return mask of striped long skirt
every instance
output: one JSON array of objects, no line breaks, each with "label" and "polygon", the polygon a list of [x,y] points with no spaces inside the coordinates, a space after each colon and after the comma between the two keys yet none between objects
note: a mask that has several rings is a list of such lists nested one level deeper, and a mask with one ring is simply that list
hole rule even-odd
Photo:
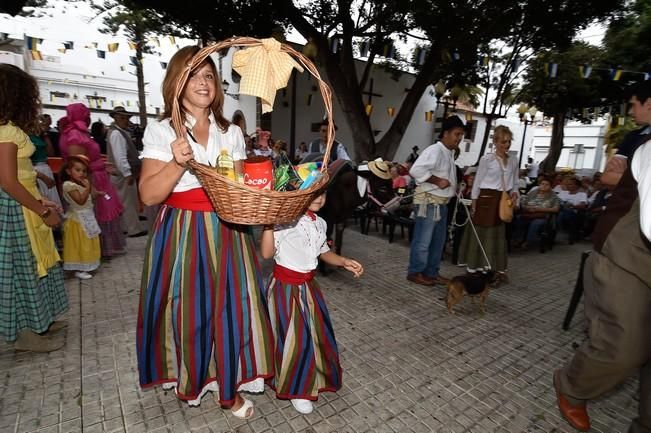
[{"label": "striped long skirt", "polygon": [[274,335],[275,376],[269,383],[275,389],[278,399],[300,399],[317,400],[319,392],[336,392],[342,385],[342,372],[334,332],[324,298],[318,284],[314,279],[299,285],[284,283],[272,277],[269,286],[267,295],[271,325]]},{"label": "striped long skirt", "polygon": [[165,387],[174,387],[179,398],[193,405],[199,404],[202,396],[208,390],[219,392],[219,401],[225,407],[231,406],[240,387],[262,382],[273,374],[272,337],[268,320],[261,276],[252,234],[250,228],[221,222],[215,213],[176,209],[165,205],[159,211],[147,249],[142,278],[137,333],[137,349],[140,384],[144,387],[161,384]]},{"label": "striped long skirt", "polygon": [[45,332],[58,315],[67,310],[68,300],[65,288],[63,270],[58,262],[48,269],[46,275],[39,278],[36,261],[27,231],[23,210],[20,204],[0,189],[0,334],[9,342],[15,341],[19,332],[26,329],[38,333]]}]

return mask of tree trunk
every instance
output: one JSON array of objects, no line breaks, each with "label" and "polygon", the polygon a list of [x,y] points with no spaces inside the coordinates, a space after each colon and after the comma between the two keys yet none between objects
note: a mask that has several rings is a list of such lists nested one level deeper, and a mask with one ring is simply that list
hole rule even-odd
[{"label": "tree trunk", "polygon": [[136,34],[136,69],[138,96],[140,126],[143,130],[147,125],[147,110],[145,92],[144,74],[142,60],[143,62],[143,52],[142,48],[145,43],[143,34]]},{"label": "tree trunk", "polygon": [[495,115],[491,113],[486,113],[486,126],[482,140],[482,142],[479,154],[477,161],[474,165],[478,165],[481,158],[484,154],[486,150],[487,145],[491,129],[492,131],[492,124],[495,118]]},{"label": "tree trunk", "polygon": [[543,173],[551,173],[555,171],[559,159],[564,145],[564,129],[566,118],[566,112],[555,113],[553,119],[553,123],[551,140],[548,155],[540,164],[540,171]]}]

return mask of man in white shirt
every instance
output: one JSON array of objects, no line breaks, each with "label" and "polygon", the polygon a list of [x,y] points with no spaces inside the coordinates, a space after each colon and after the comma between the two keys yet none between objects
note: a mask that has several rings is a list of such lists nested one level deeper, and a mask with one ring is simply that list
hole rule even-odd
[{"label": "man in white shirt", "polygon": [[122,224],[129,237],[135,237],[147,235],[147,231],[143,230],[139,217],[139,205],[137,186],[137,179],[139,175],[140,163],[138,152],[130,135],[127,131],[131,115],[123,107],[117,106],[108,114],[114,119],[114,123],[110,126],[107,135],[107,146],[108,160],[114,167],[114,172],[111,176],[111,181],[115,186],[124,208],[122,216]]},{"label": "man in white shirt", "polygon": [[437,284],[445,285],[449,280],[439,274],[440,262],[445,242],[447,221],[447,202],[455,195],[457,183],[454,153],[464,135],[464,124],[458,116],[451,116],[443,121],[440,140],[425,149],[417,159],[410,170],[410,175],[415,179],[417,186],[414,197],[415,213],[415,222],[413,236],[410,248],[410,255],[407,279],[415,283],[429,286]]},{"label": "man in white shirt", "polygon": [[[312,141],[308,147],[308,153],[325,153],[327,138],[328,120],[323,120],[319,128],[320,137]],[[334,140],[331,150],[329,161],[331,163],[338,159],[351,160],[344,145],[336,140]],[[335,126],[335,132],[337,129],[336,124]]]},{"label": "man in white shirt", "polygon": [[532,181],[536,180],[538,176],[539,168],[539,164],[535,162],[534,162],[533,158],[529,157],[528,156],[528,161],[526,165],[527,173],[527,177]]}]

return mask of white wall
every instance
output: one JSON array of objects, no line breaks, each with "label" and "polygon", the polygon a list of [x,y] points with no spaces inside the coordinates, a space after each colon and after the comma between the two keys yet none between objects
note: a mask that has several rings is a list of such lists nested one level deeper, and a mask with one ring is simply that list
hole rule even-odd
[{"label": "white wall", "polygon": [[[372,128],[377,131],[376,140],[381,139],[388,129],[414,79],[414,75],[402,73],[396,81],[380,67],[375,67],[371,75],[373,79],[373,93],[381,95],[372,97],[373,110],[370,117]],[[303,140],[307,143],[319,137],[318,132],[311,131],[311,124],[320,122],[324,118],[325,110],[322,98],[318,90],[317,81],[306,71],[297,75],[296,98],[296,146]],[[434,121],[426,122],[425,112],[435,109],[435,98],[431,86],[426,89],[420,100],[402,139],[400,146],[393,159],[400,161],[406,159],[413,146],[417,145],[422,149],[431,143]],[[291,79],[285,92],[279,91],[276,97],[272,119],[272,137],[290,141],[291,103],[292,84]],[[353,159],[355,144],[352,138],[352,133],[342,113],[336,97],[333,95],[333,105],[334,119],[338,127],[335,138],[344,144]],[[395,107],[395,113],[393,118],[386,112],[389,107]],[[357,68],[360,75],[365,63],[357,62]],[[364,104],[368,99],[368,95],[363,95]],[[308,95],[312,95],[310,105],[308,105]],[[320,72],[326,80],[325,73]]]},{"label": "white wall", "polygon": [[[562,151],[558,162],[557,167],[562,168],[569,168],[583,170],[591,170],[602,171],[605,164],[605,135],[606,125],[600,124],[592,124],[588,125],[578,124],[569,124],[565,126],[564,147]],[[539,162],[547,156],[551,139],[552,125],[537,128],[534,140],[534,159]],[[576,145],[582,145],[583,152],[575,152]]]}]

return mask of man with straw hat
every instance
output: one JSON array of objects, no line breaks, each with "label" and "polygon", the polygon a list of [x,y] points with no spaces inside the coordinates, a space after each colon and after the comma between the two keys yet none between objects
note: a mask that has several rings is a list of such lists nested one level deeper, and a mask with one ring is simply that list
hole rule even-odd
[{"label": "man with straw hat", "polygon": [[127,112],[124,107],[116,106],[109,114],[114,120],[107,134],[107,146],[108,160],[116,168],[110,179],[115,186],[119,197],[124,207],[124,211],[122,215],[122,224],[129,237],[136,237],[148,234],[142,228],[139,218],[139,204],[137,186],[137,179],[139,175],[141,164],[136,146],[127,130],[132,113]]},{"label": "man with straw hat", "polygon": [[416,215],[412,242],[410,249],[410,255],[407,279],[412,282],[423,285],[430,286],[437,284],[446,284],[449,280],[439,274],[440,261],[446,237],[447,213],[447,203],[456,193],[457,180],[456,167],[454,160],[454,152],[464,135],[464,124],[458,116],[450,116],[443,121],[440,139],[434,144],[426,148],[416,160],[410,170],[410,175],[415,179],[417,186],[414,198],[414,202]]}]

